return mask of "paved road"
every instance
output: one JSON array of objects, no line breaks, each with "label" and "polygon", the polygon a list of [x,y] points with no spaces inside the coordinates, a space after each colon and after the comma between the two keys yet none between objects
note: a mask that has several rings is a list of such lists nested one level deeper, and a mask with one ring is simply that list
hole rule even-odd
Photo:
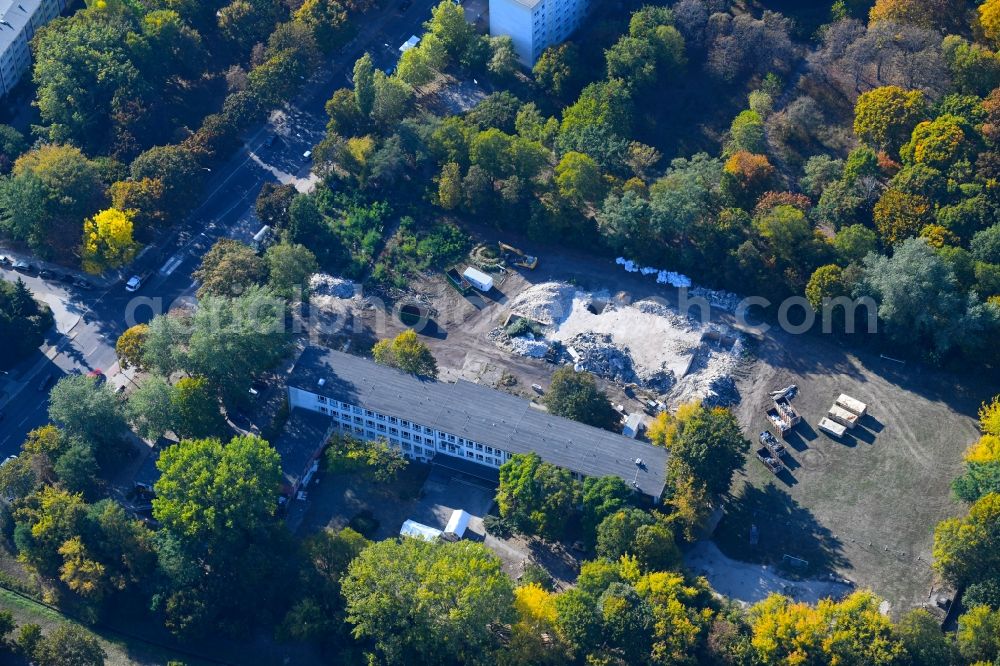
[{"label": "paved road", "polygon": [[[88,291],[31,275],[20,275],[36,297],[51,305],[57,321],[39,352],[0,378],[0,460],[18,452],[27,432],[47,423],[48,391],[38,388],[47,376],[56,379],[76,369],[85,373],[100,368],[115,387],[130,382],[130,378],[119,370],[113,343],[131,323],[145,322],[180,300],[193,297],[194,283],[191,275],[206,250],[221,236],[249,240],[259,227],[252,207],[262,183],[270,181],[293,183],[304,191],[315,181],[303,154],[322,138],[327,120],[323,108],[333,91],[346,85],[355,60],[368,50],[382,70],[395,63],[398,46],[413,33],[419,33],[437,0],[418,0],[405,12],[398,11],[394,0],[387,7],[365,18],[356,37],[325,67],[295,104],[275,114],[249,135],[242,149],[222,166],[215,168],[206,186],[204,201],[162,246],[149,248],[137,261],[134,272],[150,272],[150,276],[137,294],[126,293],[120,283]],[[0,266],[0,278],[13,281],[19,274]]]}]

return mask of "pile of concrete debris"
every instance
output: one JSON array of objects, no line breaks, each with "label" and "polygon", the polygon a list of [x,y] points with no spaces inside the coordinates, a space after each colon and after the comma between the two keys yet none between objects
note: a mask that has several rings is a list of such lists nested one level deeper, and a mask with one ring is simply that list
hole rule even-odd
[{"label": "pile of concrete debris", "polygon": [[519,355],[571,363],[574,367],[622,384],[635,384],[662,397],[673,405],[697,399],[713,404],[728,405],[740,401],[731,375],[740,363],[743,352],[740,335],[725,326],[701,322],[681,314],[662,300],[640,300],[633,303],[626,293],[613,297],[607,292],[585,292],[565,283],[544,283],[527,289],[511,302],[511,314],[533,322],[532,332],[519,336],[513,331],[527,328],[494,329],[489,336],[497,345]]},{"label": "pile of concrete debris", "polygon": [[345,299],[354,297],[356,293],[356,286],[352,281],[339,278],[323,273],[316,273],[310,278],[309,285],[311,295],[322,297],[329,297]]}]

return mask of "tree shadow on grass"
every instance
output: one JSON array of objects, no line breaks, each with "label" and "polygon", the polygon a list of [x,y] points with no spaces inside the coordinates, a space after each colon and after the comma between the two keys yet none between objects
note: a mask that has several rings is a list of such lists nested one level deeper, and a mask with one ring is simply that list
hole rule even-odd
[{"label": "tree shadow on grass", "polygon": [[[809,510],[801,506],[784,490],[769,482],[763,489],[750,485],[745,485],[740,495],[728,499],[724,508],[724,515],[714,534],[714,540],[726,555],[735,559],[781,566],[785,555],[807,561],[807,565],[800,569],[793,569],[788,573],[811,576],[823,575],[850,564],[842,554],[842,542],[825,527],[820,524]],[[750,543],[751,525],[756,525],[758,537],[756,545]]]}]

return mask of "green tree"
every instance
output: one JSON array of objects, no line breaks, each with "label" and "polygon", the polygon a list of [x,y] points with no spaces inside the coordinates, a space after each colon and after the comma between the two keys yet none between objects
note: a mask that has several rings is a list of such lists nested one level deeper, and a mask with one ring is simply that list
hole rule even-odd
[{"label": "green tree", "polygon": [[666,444],[671,454],[668,463],[668,477],[671,483],[676,483],[682,479],[692,477],[702,484],[708,493],[713,495],[728,492],[734,472],[742,467],[745,454],[749,449],[749,443],[743,436],[739,425],[731,411],[720,407],[710,408],[699,405],[679,412],[673,424],[672,434]]},{"label": "green tree", "polygon": [[578,47],[573,42],[565,42],[558,45],[549,47],[544,51],[536,62],[532,70],[537,85],[544,89],[547,93],[560,100],[568,100],[579,91],[582,78],[580,56]]},{"label": "green tree", "polygon": [[262,284],[267,274],[267,264],[248,245],[235,240],[224,238],[217,241],[203,257],[199,268],[192,273],[193,277],[202,283],[198,290],[199,298],[209,295],[220,296],[237,296],[243,293],[249,286]]},{"label": "green tree", "polygon": [[130,165],[130,176],[136,180],[148,179],[161,181],[163,188],[163,195],[162,199],[164,212],[167,216],[179,216],[191,208],[198,199],[201,190],[204,173],[198,159],[198,155],[184,145],[164,145],[151,148],[137,156]]},{"label": "green tree", "polygon": [[971,663],[987,663],[1000,658],[1000,610],[992,609],[986,606],[976,606],[960,616],[958,622],[957,641],[959,650],[962,656]]},{"label": "green tree", "polygon": [[[431,17],[424,25],[427,32],[424,38],[425,42],[429,42],[433,48],[438,46],[446,54],[448,62],[460,62],[464,65],[470,62],[470,58],[477,45],[478,36],[473,27],[465,18],[464,8],[460,5],[444,0],[431,9]],[[421,47],[428,48],[425,43]]]},{"label": "green tree", "polygon": [[320,269],[315,256],[305,245],[282,243],[268,247],[264,257],[268,274],[268,286],[276,295],[289,301],[304,300],[308,298],[308,285],[310,277]]},{"label": "green tree", "polygon": [[9,172],[16,158],[27,149],[27,143],[24,136],[12,126],[0,124],[0,175]]},{"label": "green tree", "polygon": [[933,355],[945,353],[961,344],[969,344],[964,334],[968,327],[975,329],[981,323],[982,313],[959,289],[953,270],[922,238],[910,238],[895,246],[892,258],[871,254],[864,261],[863,278],[854,295],[869,295],[878,305],[878,317],[883,322],[886,334],[903,348],[917,350]]},{"label": "green tree", "polygon": [[500,485],[497,492],[497,502],[501,516],[522,532],[539,535],[551,539],[562,539],[572,527],[574,517],[581,500],[581,486],[568,471],[543,462],[536,454],[520,455],[515,455],[500,467]]},{"label": "green tree", "polygon": [[951,639],[941,631],[939,621],[925,609],[915,609],[905,614],[896,625],[895,630],[914,666],[933,666],[956,663],[957,658],[955,645]]},{"label": "green tree", "polygon": [[627,554],[635,554],[633,550],[633,542],[640,527],[653,524],[655,520],[650,514],[639,509],[632,508],[620,510],[606,517],[597,527],[596,551],[598,556],[611,561],[615,561]]},{"label": "green tree", "polygon": [[551,413],[597,427],[612,429],[617,419],[615,413],[606,395],[598,387],[592,375],[584,372],[578,373],[568,366],[562,366],[553,375],[549,390],[543,398],[543,402]]},{"label": "green tree", "polygon": [[1000,493],[988,493],[972,505],[966,517],[948,519],[938,524],[935,530],[934,554],[934,567],[945,579],[954,584],[965,584],[997,577],[1000,573]]},{"label": "green tree", "polygon": [[634,492],[620,477],[612,476],[592,477],[588,476],[584,479],[582,489],[582,521],[585,543],[591,547],[596,543],[597,529],[604,519],[612,514],[629,506],[634,497]]},{"label": "green tree", "polygon": [[174,392],[171,386],[161,377],[154,375],[145,379],[141,385],[130,394],[125,409],[126,416],[129,422],[139,435],[154,442],[168,430],[173,428],[178,420],[174,403]]},{"label": "green tree", "polygon": [[842,160],[833,158],[828,155],[816,155],[809,158],[803,168],[803,176],[799,182],[804,191],[814,197],[819,197],[828,186],[842,177],[844,164]]},{"label": "green tree", "polygon": [[833,263],[817,268],[813,273],[805,289],[805,295],[811,307],[818,312],[822,311],[823,305],[826,300],[848,295],[848,290],[844,282],[843,269]]},{"label": "green tree", "polygon": [[344,616],[344,603],[341,594],[341,581],[346,574],[349,564],[371,543],[360,534],[348,527],[336,532],[328,528],[304,538],[301,549],[305,562],[300,573],[301,596],[287,613],[278,631],[278,636],[299,640],[328,640],[342,631]]},{"label": "green tree", "polygon": [[393,447],[383,438],[375,440],[364,440],[346,434],[340,435],[334,434],[328,443],[325,455],[325,461],[328,470],[335,473],[346,472],[361,472],[377,483],[391,483],[408,464],[398,447]]},{"label": "green tree", "polygon": [[626,663],[639,663],[648,658],[652,645],[653,616],[651,606],[637,592],[633,586],[620,582],[610,584],[597,601],[597,608],[601,618],[602,635],[608,646],[620,651]]},{"label": "green tree", "polygon": [[519,65],[512,38],[506,35],[490,38],[489,44],[491,53],[488,68],[490,72],[503,79],[513,76],[516,72]]},{"label": "green tree", "polygon": [[355,102],[359,111],[363,117],[367,118],[371,116],[375,99],[374,74],[375,68],[371,57],[367,52],[355,62],[353,73],[354,92]]},{"label": "green tree", "polygon": [[145,103],[154,102],[153,89],[133,61],[129,48],[129,21],[126,15],[85,11],[73,16],[50,22],[38,35],[32,50],[34,59],[33,78],[37,88],[36,103],[47,138],[54,142],[70,142],[95,152],[106,146],[116,135],[129,134],[143,127],[144,115],[141,110]]},{"label": "green tree", "polygon": [[833,241],[834,248],[840,260],[845,263],[860,263],[868,254],[878,251],[878,237],[874,231],[863,225],[856,224],[841,228],[835,235]]},{"label": "green tree", "polygon": [[563,155],[556,167],[556,182],[560,195],[580,205],[586,202],[592,202],[600,198],[602,187],[601,174],[597,163],[587,155],[575,151],[571,151]]},{"label": "green tree", "polygon": [[54,461],[53,470],[61,485],[69,491],[89,496],[93,492],[98,475],[98,465],[92,447],[87,443],[77,439],[70,442],[69,447]]},{"label": "green tree", "polygon": [[78,625],[65,623],[60,625],[42,638],[31,654],[34,661],[39,666],[104,666],[107,654],[96,637]]},{"label": "green tree", "polygon": [[229,400],[243,399],[254,377],[276,363],[284,355],[287,339],[284,327],[284,308],[282,302],[265,289],[250,287],[241,296],[231,299],[213,296],[202,298],[191,322],[191,333],[188,342],[183,366],[193,374],[203,376]]},{"label": "green tree", "polygon": [[[266,181],[262,186],[255,203],[255,211],[259,219],[269,225],[274,229],[281,230],[286,228],[289,223],[289,209],[298,192],[292,184],[277,184]],[[351,105],[355,104],[352,98]]]},{"label": "green tree", "polygon": [[156,464],[162,474],[155,484],[156,496],[153,500],[153,514],[172,534],[205,550],[222,547],[260,530],[261,526],[271,520],[275,509],[280,478],[280,460],[278,454],[266,441],[254,436],[237,436],[225,445],[215,439],[185,440],[162,451]]},{"label": "green tree", "polygon": [[763,119],[753,110],[744,110],[733,119],[729,132],[729,139],[726,148],[728,154],[744,151],[757,154],[763,154],[766,150],[766,143]]},{"label": "green tree", "polygon": [[318,46],[325,54],[333,51],[343,38],[347,21],[347,13],[342,4],[334,0],[306,0],[294,14],[295,20],[307,25],[312,32]]},{"label": "green tree", "polygon": [[174,416],[172,428],[182,438],[199,438],[215,436],[225,431],[226,426],[219,409],[218,395],[212,388],[208,380],[202,377],[185,377],[178,380],[171,393],[171,410]]},{"label": "green tree", "polygon": [[408,329],[390,340],[382,340],[375,344],[372,351],[375,362],[384,365],[397,368],[405,372],[420,376],[437,377],[437,364],[430,350],[425,343],[421,342],[413,330]]},{"label": "green tree", "polygon": [[352,624],[355,637],[373,640],[380,657],[390,664],[410,658],[423,663],[460,662],[478,664],[492,663],[492,654],[499,645],[489,627],[514,620],[512,583],[502,569],[500,560],[482,544],[465,541],[450,543],[429,543],[419,539],[405,538],[400,541],[388,540],[375,543],[366,548],[351,563],[342,584],[342,591],[347,607],[347,621]]},{"label": "green tree", "polygon": [[[82,220],[95,212],[105,203],[105,189],[96,163],[88,160],[80,150],[68,145],[48,144],[24,154],[15,162],[10,181],[4,187],[4,196],[0,197],[0,205],[6,205],[5,226],[16,238],[26,241],[43,256],[50,256],[67,261],[74,260],[82,241]],[[26,206],[15,211],[11,206]]]},{"label": "green tree", "polygon": [[462,197],[462,186],[461,169],[460,165],[454,162],[447,162],[442,168],[438,181],[438,203],[444,210],[453,210],[461,203]]},{"label": "green tree", "polygon": [[855,105],[854,131],[860,140],[876,149],[885,150],[895,153],[908,139],[913,128],[926,116],[926,104],[924,94],[918,90],[907,91],[896,86],[885,86],[865,92],[859,96]]},{"label": "green tree", "polygon": [[52,389],[49,396],[49,417],[69,435],[93,444],[98,452],[108,453],[107,448],[119,443],[126,430],[122,406],[111,388],[104,384],[99,384],[94,378],[81,375],[70,375],[60,380]]},{"label": "green tree", "polygon": [[385,130],[393,127],[401,121],[408,109],[414,97],[413,89],[406,83],[397,77],[387,76],[380,70],[376,70],[373,79],[374,96],[371,117],[376,126]]}]

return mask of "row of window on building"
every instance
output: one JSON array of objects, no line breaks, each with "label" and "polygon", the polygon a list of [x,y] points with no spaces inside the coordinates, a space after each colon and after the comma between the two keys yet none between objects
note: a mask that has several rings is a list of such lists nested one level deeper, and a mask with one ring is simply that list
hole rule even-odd
[{"label": "row of window on building", "polygon": [[406,420],[386,415],[343,402],[328,399],[324,396],[316,396],[319,412],[330,415],[341,430],[368,439],[384,437],[409,457],[429,459],[439,452],[499,468],[510,456],[509,452],[440,431]]}]

